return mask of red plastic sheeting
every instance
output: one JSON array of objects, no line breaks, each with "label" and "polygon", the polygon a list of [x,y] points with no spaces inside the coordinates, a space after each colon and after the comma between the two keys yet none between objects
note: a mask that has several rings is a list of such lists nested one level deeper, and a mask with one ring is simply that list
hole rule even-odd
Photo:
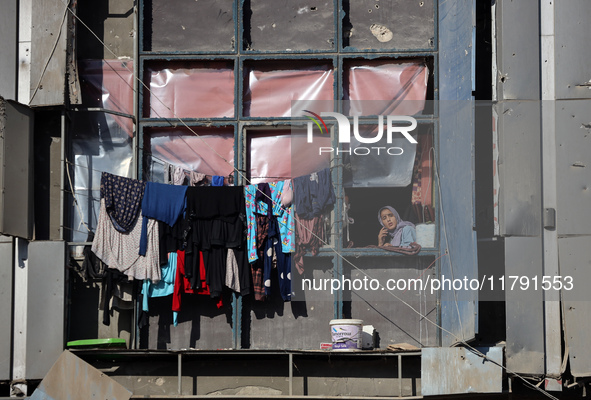
[{"label": "red plastic sheeting", "polygon": [[155,118],[221,118],[234,116],[234,71],[232,62],[209,61],[205,62],[195,61],[180,62],[154,62],[146,64],[145,81],[150,89],[150,93],[144,93],[144,117]]},{"label": "red plastic sheeting", "polygon": [[[108,60],[82,60],[78,62],[82,96],[84,103],[89,107],[97,107],[130,115],[134,115],[133,104],[133,90],[134,80],[132,72],[134,66],[132,61]],[[126,133],[133,138],[133,121],[129,118],[114,115],[113,117],[116,123],[121,126]]]},{"label": "red plastic sheeting", "polygon": [[287,128],[277,130],[256,130],[247,132],[248,138],[250,166],[250,179],[252,183],[268,182],[292,178],[309,174],[329,166],[330,154],[326,152],[319,156],[318,147],[331,147],[331,141],[329,137],[323,138],[315,138],[314,143],[310,144],[306,142],[305,136],[296,134]]},{"label": "red plastic sheeting", "polygon": [[248,72],[248,76],[244,98],[244,115],[254,117],[292,117],[292,101],[298,101],[298,110],[294,110],[294,116],[299,115],[306,107],[306,101],[333,100],[334,96],[334,72],[331,65],[304,66],[300,69],[294,69],[293,65],[297,65],[297,62],[293,62],[291,68],[281,67],[272,70],[268,67],[260,68],[251,68]]},{"label": "red plastic sheeting", "polygon": [[145,128],[145,142],[149,147],[151,154],[158,160],[182,167],[187,170],[212,175],[229,176],[234,170],[234,128],[215,128],[191,127],[200,136],[198,137],[185,128],[152,127],[154,128]]},{"label": "red plastic sheeting", "polygon": [[427,82],[429,74],[427,66],[421,62],[396,62],[380,60],[365,60],[361,62],[351,63],[346,67],[348,82],[345,88],[345,98],[350,101],[349,115],[367,116],[372,115],[414,115],[422,112],[425,107],[427,88]]}]

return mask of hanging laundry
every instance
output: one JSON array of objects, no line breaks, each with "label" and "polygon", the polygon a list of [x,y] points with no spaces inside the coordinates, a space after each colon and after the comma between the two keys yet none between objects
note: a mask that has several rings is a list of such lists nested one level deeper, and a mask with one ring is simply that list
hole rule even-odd
[{"label": "hanging laundry", "polygon": [[171,182],[175,185],[183,185],[185,181],[186,177],[185,172],[183,168],[178,166],[174,168],[173,177],[173,182]]},{"label": "hanging laundry", "polygon": [[101,300],[98,308],[103,311],[103,324],[109,327],[110,323],[111,310],[114,308],[121,310],[128,310],[133,309],[133,294],[134,290],[133,281],[130,281],[128,276],[115,269],[108,268],[102,281]]},{"label": "hanging laundry", "polygon": [[168,262],[161,269],[161,280],[155,284],[148,280],[143,280],[142,291],[143,298],[142,305],[142,311],[149,311],[148,304],[148,298],[157,297],[164,297],[173,294],[176,275],[177,263],[177,252],[171,252],[168,256]]},{"label": "hanging laundry", "polygon": [[[257,213],[266,214],[270,217],[276,217],[279,227],[283,253],[289,253],[295,251],[295,246],[293,240],[295,233],[294,229],[292,207],[286,209],[282,205],[281,201],[284,185],[284,181],[278,181],[280,182],[261,183],[258,188],[257,199]],[[272,208],[273,212],[269,214],[268,210]]]},{"label": "hanging laundry", "polygon": [[[202,282],[201,289],[197,290],[193,289],[191,283],[187,278],[185,274],[186,271],[185,266],[185,251],[179,251],[177,253],[177,268],[175,276],[172,307],[173,315],[173,322],[174,326],[178,326],[178,314],[181,309],[182,297],[182,293],[206,295],[210,295],[210,290],[206,283],[207,282]],[[205,276],[205,267],[202,253],[200,253],[198,257],[199,261],[199,267],[201,270],[201,276]],[[220,298],[216,305],[218,309],[223,308],[223,300]]]},{"label": "hanging laundry", "polygon": [[308,220],[299,218],[299,214],[296,211],[296,251],[293,258],[296,268],[301,275],[304,271],[304,263],[303,259],[305,254],[309,251],[315,256],[319,253],[319,249],[322,244],[322,240],[324,236],[324,225],[323,216],[314,217],[312,220]]},{"label": "hanging laundry", "polygon": [[266,296],[271,295],[271,277],[273,266],[273,260],[276,259],[276,267],[279,280],[280,293],[284,301],[289,301],[291,298],[291,258],[290,254],[283,253],[282,248],[277,220],[274,218],[269,219],[267,242],[265,246],[264,271],[263,270],[264,291]]},{"label": "hanging laundry", "polygon": [[264,301],[266,298],[265,293],[263,273],[264,273],[264,254],[268,230],[269,218],[265,215],[256,214],[255,217],[257,226],[256,233],[256,245],[258,256],[257,260],[250,264],[253,286],[254,298],[258,301]]},{"label": "hanging laundry", "polygon": [[300,218],[309,220],[313,218],[321,215],[331,209],[336,200],[334,189],[332,183],[331,172],[329,168],[326,168],[313,175],[307,175],[293,179],[294,201],[297,214]]},{"label": "hanging laundry", "polygon": [[226,269],[226,274],[225,283],[226,287],[231,288],[234,292],[241,293],[240,286],[239,273],[239,269],[234,250],[230,248],[227,252]]},{"label": "hanging laundry", "polygon": [[116,230],[120,232],[130,232],[138,217],[145,189],[145,182],[118,176],[104,172],[101,174],[100,193],[100,198],[105,200],[105,204],[106,210]]},{"label": "hanging laundry", "polygon": [[256,240],[256,235],[257,235],[255,214],[256,210],[256,197],[257,185],[249,185],[244,187],[245,204],[247,225],[247,238],[248,260],[249,262],[253,262],[258,259]]},{"label": "hanging laundry", "polygon": [[196,255],[199,251],[203,251],[205,265],[206,281],[210,288],[212,297],[219,296],[225,283],[225,273],[228,248],[233,248],[238,265],[241,293],[244,295],[250,293],[250,285],[246,247],[245,222],[245,205],[243,187],[215,187],[190,187],[187,191],[187,224],[189,232],[187,237],[186,260],[186,273],[194,288],[198,288],[200,280]]},{"label": "hanging laundry", "polygon": [[291,206],[293,197],[293,192],[292,183],[290,179],[283,181],[283,189],[281,197],[281,204],[284,208],[288,208]]},{"label": "hanging laundry", "polygon": [[191,171],[189,175],[189,185],[192,186],[196,186],[200,184],[205,183],[204,181],[206,177],[206,175],[204,174]]},{"label": "hanging laundry", "polygon": [[224,176],[213,176],[212,179],[212,186],[224,186]]},{"label": "hanging laundry", "polygon": [[154,219],[167,223],[169,226],[173,226],[185,209],[186,201],[186,186],[174,186],[151,182],[147,182],[142,203],[142,216],[147,218],[144,218],[141,232],[139,255],[146,255],[147,237],[147,230],[148,218]]},{"label": "hanging laundry", "polygon": [[[158,223],[154,220],[150,220],[139,215],[131,231],[124,234],[115,229],[106,211],[105,200],[101,199],[100,211],[95,234],[91,250],[95,255],[111,268],[116,269],[128,276],[140,280],[148,279],[154,282],[159,282],[161,275],[159,257]],[[138,255],[140,239],[144,219],[146,222],[146,249],[145,256]]]},{"label": "hanging laundry", "polygon": [[165,162],[164,163],[163,167],[164,171],[164,183],[167,184],[173,184],[174,177],[174,170],[175,166],[169,163]]}]

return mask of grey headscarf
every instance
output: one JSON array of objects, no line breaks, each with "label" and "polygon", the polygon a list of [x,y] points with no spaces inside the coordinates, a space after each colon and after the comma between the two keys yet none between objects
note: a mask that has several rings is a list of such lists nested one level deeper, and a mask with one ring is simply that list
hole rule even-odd
[{"label": "grey headscarf", "polygon": [[410,226],[414,228],[416,226],[412,223],[407,221],[403,221],[400,217],[398,213],[392,206],[386,206],[381,208],[378,212],[378,220],[381,226],[384,227],[384,225],[381,219],[381,214],[382,210],[386,209],[390,210],[393,214],[397,221],[397,225],[394,231],[392,232],[389,231],[388,233],[391,238],[390,244],[393,246],[398,247],[400,246],[402,237],[402,231],[405,226]]}]

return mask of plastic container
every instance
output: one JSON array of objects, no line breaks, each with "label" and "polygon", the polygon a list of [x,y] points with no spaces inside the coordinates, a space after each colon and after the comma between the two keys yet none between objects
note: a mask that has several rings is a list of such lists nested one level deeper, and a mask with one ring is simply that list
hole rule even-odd
[{"label": "plastic container", "polygon": [[363,321],[358,319],[335,319],[330,321],[330,325],[332,340],[332,350],[347,351],[362,350],[362,331]]}]

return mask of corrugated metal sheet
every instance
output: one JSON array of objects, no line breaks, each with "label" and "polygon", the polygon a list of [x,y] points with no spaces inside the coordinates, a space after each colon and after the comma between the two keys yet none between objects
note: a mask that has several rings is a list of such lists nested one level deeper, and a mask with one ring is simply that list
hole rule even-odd
[{"label": "corrugated metal sheet", "polygon": [[557,197],[556,228],[559,235],[570,234],[591,234],[591,184],[591,100],[556,101],[556,119]]},{"label": "corrugated metal sheet", "polygon": [[66,350],[61,355],[49,371],[38,387],[33,393],[29,399],[34,400],[84,399],[94,398],[108,400],[125,400],[130,399],[132,393],[124,387],[98,370]]},{"label": "corrugated metal sheet", "polygon": [[57,241],[34,241],[29,243],[28,251],[27,304],[26,379],[42,379],[63,351],[64,341],[64,287],[65,265],[65,242]]},{"label": "corrugated metal sheet", "polygon": [[586,377],[591,376],[591,349],[589,345],[588,334],[591,330],[591,301],[591,294],[588,288],[588,284],[591,280],[591,236],[560,238],[558,242],[559,248],[559,259],[561,276],[565,277],[569,276],[573,278],[573,290],[563,290],[564,337],[569,352],[570,372],[577,377]]},{"label": "corrugated metal sheet", "polygon": [[18,9],[17,0],[4,0],[2,3],[2,11],[0,14],[0,54],[3,54],[0,58],[0,96],[7,100],[16,100],[17,76],[17,50],[18,46],[17,35]]},{"label": "corrugated metal sheet", "polygon": [[587,0],[571,0],[566,2],[555,1],[555,25],[556,73],[556,99],[591,99],[591,89],[583,84],[591,84],[591,65],[588,61],[591,53],[591,25],[588,20],[591,13],[591,3]]},{"label": "corrugated metal sheet", "polygon": [[[442,253],[448,251],[449,255],[441,258],[441,274],[449,277],[478,279],[476,256],[476,235],[473,230],[474,222],[474,202],[473,183],[474,179],[473,156],[474,130],[472,99],[472,38],[473,2],[469,0],[451,2],[439,0],[439,21],[440,54],[439,63],[439,113],[440,117],[439,146],[439,173],[441,190],[440,239]],[[474,337],[476,329],[477,291],[468,291],[460,294],[461,300],[456,303],[454,291],[444,291],[441,295],[441,322],[444,329],[453,333],[456,337],[443,333],[441,343],[445,346],[456,342],[458,337],[464,340]]]},{"label": "corrugated metal sheet", "polygon": [[536,101],[505,101],[497,105],[499,144],[499,155],[498,170],[500,186],[499,199],[499,222],[501,235],[536,236],[541,235],[541,204],[542,200],[541,185],[541,152],[540,121],[540,103]]},{"label": "corrugated metal sheet", "polygon": [[526,291],[522,289],[519,281],[512,287],[514,281],[510,276],[524,276],[531,277],[542,274],[543,253],[541,237],[506,237],[505,242],[505,281],[506,315],[506,356],[507,368],[516,373],[544,375],[545,369],[544,307],[542,290],[534,290],[529,286]]},{"label": "corrugated metal sheet", "polygon": [[503,347],[476,348],[492,361],[487,360],[466,348],[422,348],[421,383],[423,396],[475,393],[502,393],[502,385],[503,369],[498,365],[503,365]]},{"label": "corrugated metal sheet", "polygon": [[[0,342],[7,344],[12,343],[12,307],[8,306],[12,303],[12,286],[13,276],[12,269],[13,245],[11,241],[0,243],[0,303],[5,305],[0,308],[0,321],[4,321],[0,326]],[[4,345],[0,347],[0,380],[9,380],[11,377],[11,346]]]},{"label": "corrugated metal sheet", "polygon": [[1,189],[0,198],[0,233],[30,239],[33,234],[33,216],[34,212],[33,189],[33,124],[34,118],[32,110],[16,102],[0,102],[0,108],[4,108],[5,114],[0,109],[0,185]]},{"label": "corrugated metal sheet", "polygon": [[506,0],[497,0],[497,20],[500,26],[496,29],[497,34],[498,74],[496,78],[499,100],[508,99],[529,99],[534,100],[539,98],[539,86],[540,82],[539,65],[540,60],[539,41],[539,7],[538,0],[522,0],[518,1]]},{"label": "corrugated metal sheet", "polygon": [[56,2],[52,0],[39,0],[35,1],[32,18],[31,68],[30,83],[31,87],[30,96],[30,106],[39,106],[60,105],[64,104],[66,64],[67,30],[67,14],[66,7],[63,2]]}]

